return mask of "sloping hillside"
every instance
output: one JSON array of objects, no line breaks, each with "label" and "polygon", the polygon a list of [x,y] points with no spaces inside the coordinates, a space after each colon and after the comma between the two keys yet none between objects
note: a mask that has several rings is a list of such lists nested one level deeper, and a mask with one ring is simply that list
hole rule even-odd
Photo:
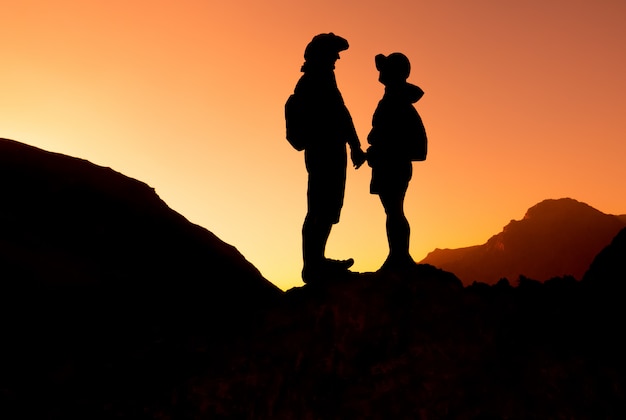
[{"label": "sloping hillside", "polygon": [[[263,296],[276,295],[277,289],[233,247],[225,243],[204,228],[194,225],[168,207],[148,185],[106,168],[97,166],[83,160],[45,151],[9,140],[0,139],[0,256],[6,277],[13,273],[22,279],[29,278],[50,286],[74,283],[116,287],[140,284],[144,287],[195,287],[222,300],[225,293],[235,294],[246,293]],[[228,273],[232,280],[225,283],[221,273]]]},{"label": "sloping hillside", "polygon": [[232,246],[225,243],[205,229],[191,223],[168,207],[146,184],[83,160],[48,152],[13,141],[0,139],[0,327],[4,338],[0,354],[0,397],[2,410],[16,408],[24,418],[56,418],[50,413],[63,412],[58,418],[72,418],[71,412],[84,413],[85,408],[128,398],[141,405],[165,392],[170,392],[176,378],[196,368],[194,354],[219,351],[231,337],[253,327],[257,313],[283,293],[268,281]]}]

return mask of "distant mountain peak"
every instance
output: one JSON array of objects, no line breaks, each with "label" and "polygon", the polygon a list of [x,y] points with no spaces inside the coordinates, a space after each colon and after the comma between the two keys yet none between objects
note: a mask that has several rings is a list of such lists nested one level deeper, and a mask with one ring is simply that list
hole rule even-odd
[{"label": "distant mountain peak", "polygon": [[501,232],[491,237],[485,244],[456,249],[438,249],[428,254],[420,263],[430,264],[454,273],[467,285],[475,281],[495,284],[501,277],[516,281],[520,275],[543,281],[559,276],[570,275],[580,280],[593,259],[601,249],[607,245],[620,229],[626,226],[626,221],[620,217],[606,214],[585,203],[569,198],[544,200],[528,209],[521,220],[513,220],[503,228]]},{"label": "distant mountain peak", "polygon": [[572,217],[579,217],[585,215],[594,216],[592,215],[605,214],[600,211],[585,203],[571,198],[562,198],[558,199],[546,199],[529,208],[525,214],[522,220],[527,220],[537,218]]}]

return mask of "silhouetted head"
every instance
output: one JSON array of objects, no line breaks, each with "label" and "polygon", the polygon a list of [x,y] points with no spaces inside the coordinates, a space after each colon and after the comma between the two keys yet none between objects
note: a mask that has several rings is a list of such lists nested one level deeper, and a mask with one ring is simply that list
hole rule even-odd
[{"label": "silhouetted head", "polygon": [[398,83],[405,82],[410,73],[410,63],[407,57],[401,53],[396,52],[386,56],[382,54],[376,55],[375,60],[376,68],[380,71],[379,80],[380,82],[386,85],[392,83]]},{"label": "silhouetted head", "polygon": [[332,67],[337,59],[339,59],[339,52],[349,49],[349,45],[347,40],[332,33],[317,34],[305,48],[304,57],[306,62],[305,67],[311,65],[316,66],[328,66]]}]

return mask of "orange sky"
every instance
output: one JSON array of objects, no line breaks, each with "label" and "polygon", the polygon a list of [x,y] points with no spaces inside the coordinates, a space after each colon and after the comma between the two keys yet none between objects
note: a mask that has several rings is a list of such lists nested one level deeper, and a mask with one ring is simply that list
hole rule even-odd
[{"label": "orange sky", "polygon": [[[430,137],[428,161],[416,164],[405,207],[412,229],[411,252],[417,261],[435,248],[450,248],[483,243],[513,218],[520,219],[527,208],[546,198],[575,197],[607,213],[626,214],[626,123],[626,2],[621,0],[435,1],[318,1],[307,3],[290,0],[242,1],[192,0],[0,0],[0,136],[89,160],[148,183],[174,209],[239,249],[267,278],[284,289],[301,284],[301,225],[306,209],[306,175],[302,154],[292,150],[284,138],[283,104],[298,79],[304,47],[314,34],[332,31],[348,39],[351,45],[336,65],[338,83],[364,146],[374,109],[383,92],[372,59],[378,53],[404,52],[413,64],[410,80],[427,92],[417,106]],[[370,171],[365,165],[359,171],[349,170],[343,217],[331,234],[327,255],[336,258],[355,257],[355,271],[376,270],[387,254],[382,205],[368,190]]]}]

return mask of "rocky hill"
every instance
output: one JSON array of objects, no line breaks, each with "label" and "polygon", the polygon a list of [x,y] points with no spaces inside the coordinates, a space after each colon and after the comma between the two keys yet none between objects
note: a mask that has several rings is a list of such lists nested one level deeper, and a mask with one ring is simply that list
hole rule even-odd
[{"label": "rocky hill", "polygon": [[[82,401],[86,405],[115,396],[154,394],[170,387],[171,378],[189,368],[195,347],[217,348],[228,333],[250,327],[258,311],[283,294],[236,250],[202,227],[193,224],[167,206],[146,184],[80,159],[48,152],[10,140],[0,139],[0,327],[3,334],[0,362],[0,399],[8,398],[0,407],[21,407],[66,412],[70,408],[80,410]],[[36,392],[38,404],[34,404],[30,392]],[[25,418],[49,418],[36,413]]]},{"label": "rocky hill", "polygon": [[523,277],[515,288],[503,280],[492,286],[480,282],[466,288],[455,275],[424,263],[407,272],[351,274],[283,292],[276,289],[231,246],[172,211],[145,184],[81,160],[46,152],[7,140],[0,140],[0,335],[0,419],[338,419],[355,418],[466,419],[626,419],[626,345],[620,334],[626,311],[622,301],[625,269],[624,230],[598,256],[582,282],[570,277],[557,277],[543,283]]},{"label": "rocky hill", "polygon": [[[207,293],[220,295],[220,301],[225,293],[241,298],[241,293],[263,296],[276,295],[277,289],[233,247],[225,243],[204,228],[194,225],[168,207],[149,186],[111,170],[80,159],[48,152],[6,139],[0,139],[0,247],[4,277],[16,274],[23,278],[37,279],[43,286],[88,285],[103,287],[136,284],[151,288],[171,288],[167,294],[175,293],[175,287],[203,287]],[[224,282],[223,272],[234,278],[231,282]]]},{"label": "rocky hill", "polygon": [[437,249],[426,256],[420,263],[430,264],[454,273],[467,285],[477,281],[494,284],[503,277],[515,282],[520,275],[543,281],[556,277],[568,275],[581,279],[594,258],[626,224],[623,217],[605,214],[584,203],[568,198],[554,200],[546,200],[530,208],[522,220],[513,220],[499,233],[490,238],[485,244],[456,249]]}]

